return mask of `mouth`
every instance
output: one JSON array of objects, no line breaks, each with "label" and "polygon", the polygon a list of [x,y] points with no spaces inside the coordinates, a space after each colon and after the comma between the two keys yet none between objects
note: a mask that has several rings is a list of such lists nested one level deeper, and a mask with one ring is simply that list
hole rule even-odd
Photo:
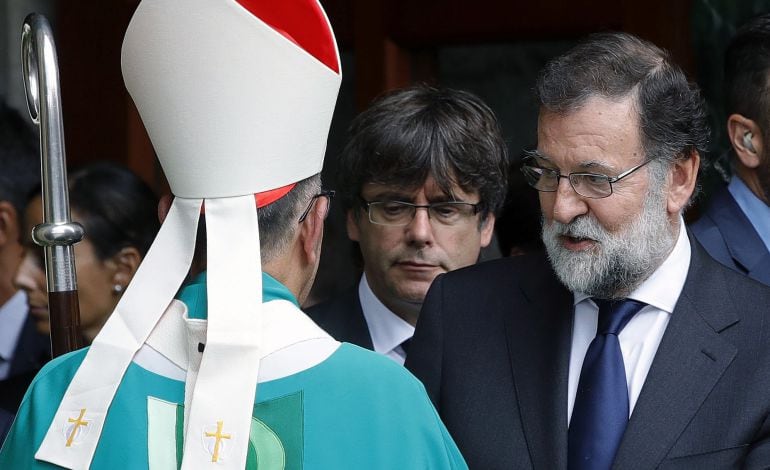
[{"label": "mouth", "polygon": [[597,241],[591,238],[575,236],[561,235],[560,238],[562,245],[567,249],[573,251],[580,251],[589,249],[596,245]]},{"label": "mouth", "polygon": [[29,305],[29,314],[36,318],[38,320],[47,320],[49,314],[47,306],[41,306]]},{"label": "mouth", "polygon": [[424,272],[433,271],[438,268],[438,265],[421,261],[400,261],[395,264],[399,267],[404,270],[418,272]]}]

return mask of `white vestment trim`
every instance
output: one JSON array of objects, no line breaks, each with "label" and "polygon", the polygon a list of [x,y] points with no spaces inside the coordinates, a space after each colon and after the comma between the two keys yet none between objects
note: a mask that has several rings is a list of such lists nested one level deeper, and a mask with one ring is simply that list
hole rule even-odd
[{"label": "white vestment trim", "polygon": [[[152,246],[114,311],[94,341],[67,389],[35,458],[74,470],[88,470],[100,437],[109,407],[126,370],[170,303],[189,270],[193,255],[199,214],[202,200],[176,198]],[[79,419],[88,423],[82,426],[73,425],[73,419]]]}]

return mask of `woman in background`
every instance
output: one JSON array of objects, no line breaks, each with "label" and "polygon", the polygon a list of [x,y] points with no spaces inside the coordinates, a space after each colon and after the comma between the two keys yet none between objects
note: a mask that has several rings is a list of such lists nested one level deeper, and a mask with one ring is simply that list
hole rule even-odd
[{"label": "woman in background", "polygon": [[[157,197],[146,184],[128,169],[111,163],[95,163],[72,173],[69,178],[69,197],[72,220],[83,225],[85,229],[85,238],[74,246],[80,313],[80,330],[86,345],[91,343],[112,312],[151,244],[159,228],[157,213]],[[27,292],[30,311],[41,333],[49,333],[48,299],[42,249],[33,243],[28,235],[25,244],[25,257],[15,277],[16,285]],[[31,233],[33,227],[42,222],[42,202],[39,190],[30,197],[24,217],[27,234]]]}]

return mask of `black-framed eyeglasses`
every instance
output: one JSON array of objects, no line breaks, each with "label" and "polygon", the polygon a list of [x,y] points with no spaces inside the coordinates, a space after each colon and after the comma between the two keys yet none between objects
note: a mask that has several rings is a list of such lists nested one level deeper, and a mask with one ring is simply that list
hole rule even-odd
[{"label": "black-framed eyeglasses", "polygon": [[575,192],[583,197],[596,199],[610,196],[613,192],[613,184],[632,174],[639,169],[648,164],[651,160],[646,160],[614,177],[602,174],[586,172],[575,172],[564,176],[557,170],[542,167],[538,165],[534,157],[528,157],[520,167],[529,185],[541,192],[556,192],[561,178],[566,178]]},{"label": "black-framed eyeglasses", "polygon": [[308,205],[302,214],[297,223],[302,223],[307,217],[314,204],[317,199],[323,197],[327,199],[327,204],[323,216],[324,220],[328,215],[332,200],[335,194],[335,190],[325,190],[320,193],[313,196],[310,201]]},{"label": "black-framed eyeglasses", "polygon": [[417,209],[426,209],[430,220],[446,226],[456,225],[464,222],[473,217],[482,210],[482,203],[472,203],[460,201],[447,201],[421,205],[400,201],[367,201],[362,199],[363,205],[367,209],[369,221],[374,224],[388,226],[406,226],[414,219]]}]

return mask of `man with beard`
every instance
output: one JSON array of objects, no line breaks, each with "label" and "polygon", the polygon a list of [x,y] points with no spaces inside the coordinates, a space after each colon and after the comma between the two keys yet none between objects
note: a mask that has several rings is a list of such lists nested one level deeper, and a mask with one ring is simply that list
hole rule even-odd
[{"label": "man with beard", "polygon": [[768,80],[770,76],[770,15],[766,14],[753,19],[739,29],[727,48],[724,65],[726,110],[728,114],[727,129],[732,147],[732,161],[733,175],[728,186],[717,191],[703,217],[691,226],[693,234],[712,256],[723,264],[765,284],[770,286],[770,136],[768,132],[770,124],[770,100],[767,93]]},{"label": "man with beard", "polygon": [[422,381],[471,468],[607,469],[612,468],[765,468],[770,462],[770,335],[765,318],[770,307],[770,289],[716,263],[687,235],[681,214],[695,190],[700,157],[709,137],[700,94],[663,50],[634,36],[620,33],[596,35],[545,66],[536,87],[540,107],[537,150],[531,152],[521,168],[531,185],[539,191],[543,218],[543,238],[549,257],[524,256],[494,261],[437,277],[425,300],[407,365]]},{"label": "man with beard", "polygon": [[351,124],[351,138],[339,162],[338,188],[347,216],[347,231],[351,240],[358,242],[363,259],[363,274],[359,283],[339,296],[306,310],[311,317],[336,339],[371,349],[403,364],[425,294],[436,275],[476,263],[481,249],[490,243],[494,229],[495,215],[501,208],[506,192],[506,149],[494,114],[478,97],[463,91],[417,86],[385,94]]}]

